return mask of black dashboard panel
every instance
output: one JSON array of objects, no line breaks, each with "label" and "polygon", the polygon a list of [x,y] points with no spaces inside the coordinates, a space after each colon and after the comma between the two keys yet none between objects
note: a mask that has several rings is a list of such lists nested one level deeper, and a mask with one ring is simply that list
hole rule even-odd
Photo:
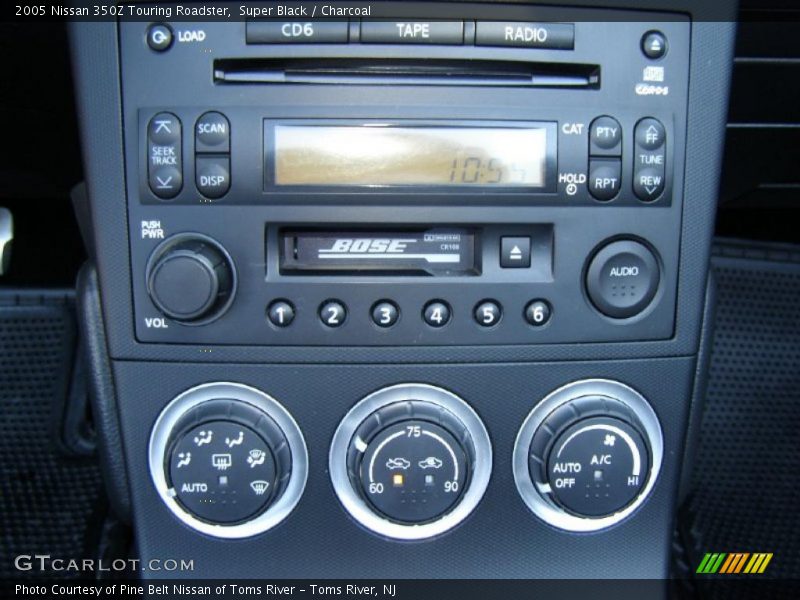
[{"label": "black dashboard panel", "polygon": [[[701,332],[734,31],[733,23],[693,20],[691,6],[671,3],[659,13],[551,9],[527,5],[431,4],[461,26],[426,27],[409,3],[395,6],[407,27],[388,29],[356,21],[317,30],[240,22],[74,23],[72,43],[102,306],[119,412],[138,551],[143,558],[181,551],[200,562],[206,577],[350,577],[664,577]],[[497,186],[516,168],[493,154],[453,154],[453,170],[482,163],[456,186],[281,186],[273,163],[275,124],[417,127],[540,128],[547,142],[535,148],[543,174],[529,186]],[[191,507],[227,501],[230,488],[267,498],[254,516],[231,521]],[[498,31],[496,20],[520,24],[523,47],[482,45]],[[565,499],[578,481],[608,496],[590,506]],[[380,43],[393,32],[409,36],[440,35],[441,44]],[[409,513],[401,505],[413,492],[439,508]],[[155,25],[175,36],[170,45],[149,47]],[[201,458],[208,463],[193,482],[179,472]],[[327,43],[263,43],[316,34]],[[569,461],[556,460],[573,436],[582,436]],[[426,149],[441,184],[447,163]],[[413,151],[394,152],[423,174]],[[592,483],[572,476],[591,467]],[[237,446],[262,436],[246,454]],[[626,465],[624,472],[609,468],[617,458]]]},{"label": "black dashboard panel", "polygon": [[[176,41],[168,51],[155,52],[146,45],[149,23],[121,23],[120,32],[123,105],[126,126],[129,212],[136,337],[140,342],[293,346],[498,345],[668,339],[673,336],[681,216],[686,117],[689,22],[680,16],[658,24],[670,47],[663,58],[650,60],[640,47],[651,26],[645,22],[575,22],[574,49],[512,48],[475,45],[381,45],[351,41],[345,44],[265,45],[246,43],[245,23],[203,23],[204,43]],[[543,190],[487,185],[436,186],[298,187],[269,183],[274,151],[267,139],[274,125],[288,122],[314,126],[338,124],[458,127],[519,126],[535,121],[547,123],[548,174]],[[469,278],[446,274],[429,277],[375,275],[368,280],[333,271],[305,276],[285,276],[280,267],[283,230],[300,227],[332,232],[418,229],[422,226],[473,228],[478,239],[480,274]],[[229,252],[238,275],[237,299],[225,314],[201,327],[187,327],[173,321],[161,321],[145,284],[148,259],[162,239],[190,231],[210,236]],[[591,256],[616,237],[642,240],[651,247],[660,265],[656,298],[640,311],[623,319],[603,315],[585,294],[585,274]],[[504,79],[454,79],[458,85],[426,84],[424,66],[436,59],[482,71],[500,63],[547,73],[547,77],[528,76],[529,85],[513,86]],[[162,191],[154,178],[164,158],[148,153],[148,131],[162,115],[171,115],[180,129],[175,147],[159,146],[179,159],[181,172]],[[323,84],[275,84],[278,73],[291,82],[291,62],[304,58],[307,72],[322,69],[333,57],[357,65],[382,65],[380,77],[364,67],[356,84],[333,68]],[[223,114],[228,123],[229,152],[217,155],[195,147],[195,129],[209,111]],[[198,166],[211,155],[229,166],[224,195],[212,199],[197,188]],[[531,268],[503,268],[500,263],[502,237],[523,237],[534,242]],[[372,306],[383,299],[396,303],[402,319],[392,328],[377,328],[368,315]],[[428,327],[421,316],[427,301],[443,300],[453,313],[446,328]],[[590,139],[596,120],[604,117],[620,129],[616,145],[602,149]],[[289,301],[296,315],[290,326],[273,328],[266,317],[267,307],[276,300]],[[489,298],[500,306],[504,317],[488,330],[475,321],[474,308]],[[413,83],[382,84],[393,67],[416,57],[420,62]],[[524,315],[527,304],[544,299],[553,309],[545,327],[527,325]],[[341,327],[327,327],[318,310],[330,298],[342,304],[347,313]],[[250,78],[231,83],[220,76],[220,62],[242,64]],[[598,83],[582,85],[571,73],[580,65],[590,65]],[[594,182],[615,181],[611,200],[598,200]],[[193,23],[172,23],[177,41],[198,27]],[[648,151],[638,142],[653,134],[658,140],[658,150]],[[641,200],[636,187],[649,187],[654,200]],[[550,237],[536,235],[541,228],[552,230]],[[609,20],[624,16],[610,11]],[[266,56],[273,66],[260,66]],[[588,236],[585,223],[595,223]]]}]

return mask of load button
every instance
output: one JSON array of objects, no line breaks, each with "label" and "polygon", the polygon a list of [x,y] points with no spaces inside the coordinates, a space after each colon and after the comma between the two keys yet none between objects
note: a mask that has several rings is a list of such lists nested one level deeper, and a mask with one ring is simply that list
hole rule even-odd
[{"label": "load button", "polygon": [[660,271],[658,263],[652,251],[639,242],[626,240],[609,243],[592,258],[587,271],[586,282],[586,290],[593,304],[599,311],[607,316],[620,319],[632,317],[642,312],[654,300],[660,279]]}]

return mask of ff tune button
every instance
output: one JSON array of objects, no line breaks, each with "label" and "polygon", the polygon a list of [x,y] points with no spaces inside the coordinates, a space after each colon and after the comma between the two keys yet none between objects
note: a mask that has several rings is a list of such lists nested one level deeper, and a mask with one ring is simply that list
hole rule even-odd
[{"label": "ff tune button", "polygon": [[552,393],[536,406],[526,419],[516,441],[513,458],[513,470],[517,488],[526,504],[536,515],[555,527],[576,532],[596,531],[614,525],[632,514],[646,499],[652,490],[661,466],[663,451],[662,433],[656,415],[642,396],[632,389],[620,383],[606,380],[587,380],[568,385]]},{"label": "ff tune button", "polygon": [[491,472],[492,452],[488,433],[478,416],[462,399],[440,388],[422,384],[405,384],[383,389],[361,400],[345,417],[335,433],[329,456],[329,468],[334,489],[345,510],[362,525],[374,532],[390,538],[405,540],[426,539],[446,532],[464,520],[477,505],[486,490]]},{"label": "ff tune button", "polygon": [[149,463],[152,479],[162,500],[173,514],[193,529],[220,538],[244,538],[266,531],[286,518],[300,499],[306,482],[308,466],[306,446],[298,426],[289,414],[278,402],[256,389],[233,383],[212,383],[193,388],[176,397],[159,416],[150,438]]}]

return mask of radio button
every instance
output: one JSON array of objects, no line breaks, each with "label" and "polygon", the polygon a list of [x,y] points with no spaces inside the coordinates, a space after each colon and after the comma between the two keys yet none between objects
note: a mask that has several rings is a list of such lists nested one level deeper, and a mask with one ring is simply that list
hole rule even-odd
[{"label": "radio button", "polygon": [[345,321],[347,314],[346,308],[343,303],[336,300],[328,300],[319,308],[319,316],[323,323],[325,325],[332,328],[340,327]]},{"label": "radio button", "polygon": [[195,152],[200,153],[228,153],[230,150],[230,125],[228,119],[222,114],[218,112],[207,112],[198,119],[195,126]]},{"label": "radio button", "polygon": [[246,26],[246,44],[253,44],[343,43],[348,43],[349,33],[349,24],[345,21],[286,22],[278,21],[247,21]]},{"label": "radio button", "polygon": [[590,131],[590,154],[595,155],[599,154],[606,155],[621,156],[622,128],[617,120],[608,116],[597,117],[591,124]]},{"label": "radio button", "polygon": [[199,192],[208,198],[215,199],[222,197],[227,193],[230,187],[230,159],[227,157],[214,157],[198,156],[196,159],[196,185]]},{"label": "radio button", "polygon": [[531,264],[531,241],[530,237],[501,237],[501,243],[500,264],[501,268],[529,268]]},{"label": "radio button", "polygon": [[474,312],[474,317],[476,321],[480,326],[488,328],[493,327],[498,324],[502,316],[502,308],[496,301],[488,300],[476,305]]},{"label": "radio button", "polygon": [[504,46],[534,48],[572,50],[574,46],[574,25],[568,24],[524,22],[511,22],[477,21],[476,26],[476,46]]},{"label": "radio button", "polygon": [[397,21],[362,21],[360,39],[362,43],[430,44],[443,45],[462,45],[464,40],[464,25],[462,21],[415,21],[411,22]]},{"label": "radio button", "polygon": [[267,310],[267,316],[269,320],[274,326],[282,328],[287,327],[292,323],[295,317],[295,310],[292,304],[284,300],[278,300],[271,303]]},{"label": "radio button", "polygon": [[596,199],[602,201],[609,201],[618,195],[621,187],[621,159],[615,159],[591,159],[589,168],[588,187],[590,194]]},{"label": "radio button", "polygon": [[645,118],[638,122],[635,129],[635,136],[636,146],[641,149],[649,151],[653,151],[658,149],[666,142],[666,132],[662,123],[656,119],[652,118]]},{"label": "radio button", "polygon": [[445,303],[441,301],[432,301],[427,304],[423,311],[423,320],[430,326],[436,328],[442,327],[450,321],[451,317],[451,311],[449,306]]},{"label": "radio button", "polygon": [[388,328],[394,325],[399,320],[399,309],[393,302],[387,301],[382,301],[375,304],[372,309],[371,314],[372,319],[375,324],[383,328]]}]

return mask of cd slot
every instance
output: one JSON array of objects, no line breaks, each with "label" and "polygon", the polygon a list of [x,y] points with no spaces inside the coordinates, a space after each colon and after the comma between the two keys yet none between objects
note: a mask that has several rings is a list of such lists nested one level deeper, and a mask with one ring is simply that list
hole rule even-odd
[{"label": "cd slot", "polygon": [[477,86],[557,88],[561,87],[595,89],[600,87],[600,65],[584,64],[472,60],[474,61],[381,59],[304,59],[215,59],[214,64],[214,81],[218,84],[279,84],[386,85]]}]

